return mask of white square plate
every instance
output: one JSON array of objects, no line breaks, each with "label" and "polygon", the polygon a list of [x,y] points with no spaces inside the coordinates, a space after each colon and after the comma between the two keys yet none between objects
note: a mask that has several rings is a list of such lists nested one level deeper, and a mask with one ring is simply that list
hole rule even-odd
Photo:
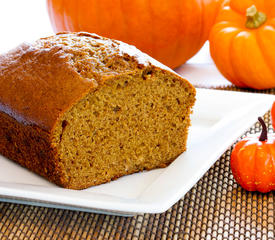
[{"label": "white square plate", "polygon": [[192,125],[190,129],[187,147],[187,151],[178,157],[169,167],[135,174],[123,177],[113,182],[94,187],[84,190],[70,190],[61,188],[54,185],[33,173],[23,168],[0,155],[0,200],[5,201],[22,203],[43,206],[121,215],[133,215],[139,213],[157,213],[164,212],[186,194],[190,189],[203,175],[235,140],[257,121],[257,117],[263,115],[270,109],[271,105],[275,99],[273,95],[202,89],[197,89],[197,99],[192,117]]}]

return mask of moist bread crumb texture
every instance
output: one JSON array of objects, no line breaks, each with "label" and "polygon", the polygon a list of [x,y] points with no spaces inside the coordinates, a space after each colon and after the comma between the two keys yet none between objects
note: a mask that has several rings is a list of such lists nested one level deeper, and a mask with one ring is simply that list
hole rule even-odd
[{"label": "moist bread crumb texture", "polygon": [[[12,81],[20,81],[16,87],[20,87],[26,91],[19,94],[18,101],[10,99],[9,93],[1,92],[0,113],[1,124],[0,131],[0,150],[2,154],[63,187],[75,189],[81,189],[107,182],[125,175],[141,171],[168,166],[176,157],[186,150],[186,144],[190,122],[191,109],[195,100],[195,89],[190,83],[144,54],[132,47],[123,43],[86,33],[63,33],[39,40],[34,45],[22,47],[7,54],[0,59],[0,83],[8,88]],[[21,72],[19,65],[28,65],[28,63],[39,67]],[[37,81],[42,84],[36,86],[39,94],[35,93],[34,85]],[[55,59],[54,63],[49,63],[51,59]],[[25,105],[20,104],[24,99]]]}]

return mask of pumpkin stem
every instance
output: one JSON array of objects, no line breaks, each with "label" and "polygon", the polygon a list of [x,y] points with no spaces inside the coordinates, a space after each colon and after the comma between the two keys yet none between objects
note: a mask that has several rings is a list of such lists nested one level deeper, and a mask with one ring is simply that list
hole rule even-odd
[{"label": "pumpkin stem", "polygon": [[260,123],[262,126],[262,130],[259,140],[262,141],[266,141],[267,139],[267,129],[266,125],[264,121],[261,117],[258,117],[258,119]]},{"label": "pumpkin stem", "polygon": [[267,18],[266,14],[258,11],[255,5],[253,5],[247,9],[246,12],[247,19],[246,23],[246,27],[250,29],[254,29],[258,28],[266,22]]}]

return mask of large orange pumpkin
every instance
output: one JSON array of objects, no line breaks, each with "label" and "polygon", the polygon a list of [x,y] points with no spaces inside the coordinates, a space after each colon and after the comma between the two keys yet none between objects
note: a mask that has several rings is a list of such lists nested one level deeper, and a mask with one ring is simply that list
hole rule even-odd
[{"label": "large orange pumpkin", "polygon": [[55,32],[66,31],[82,31],[93,32],[108,37],[120,40],[134,45],[141,50],[147,53],[161,62],[173,68],[182,64],[197,53],[207,39],[211,28],[220,5],[223,0],[48,0],[48,10],[51,22]]},{"label": "large orange pumpkin", "polygon": [[217,21],[211,30],[210,39],[210,47],[211,55],[221,73],[230,81],[234,84],[240,87],[248,87],[258,89],[265,89],[275,87],[275,0],[231,0],[228,5],[224,6],[217,17]]}]

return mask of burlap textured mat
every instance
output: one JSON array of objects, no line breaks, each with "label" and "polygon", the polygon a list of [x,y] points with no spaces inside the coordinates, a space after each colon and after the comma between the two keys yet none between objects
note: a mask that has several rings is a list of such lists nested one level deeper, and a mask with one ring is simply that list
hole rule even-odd
[{"label": "burlap textured mat", "polygon": [[[228,239],[275,240],[275,196],[274,192],[266,194],[247,192],[236,184],[230,170],[230,160],[231,146],[191,190],[177,203],[165,213],[152,215],[146,214],[133,217],[121,217],[54,209],[7,203],[0,203],[0,239],[69,239],[181,239],[207,240],[218,239],[223,240]],[[263,116],[270,132],[272,131],[269,112]],[[243,136],[249,133],[255,133],[260,131],[258,122]],[[268,93],[275,94],[275,90],[269,90]],[[226,90],[237,90],[231,86]]]}]

